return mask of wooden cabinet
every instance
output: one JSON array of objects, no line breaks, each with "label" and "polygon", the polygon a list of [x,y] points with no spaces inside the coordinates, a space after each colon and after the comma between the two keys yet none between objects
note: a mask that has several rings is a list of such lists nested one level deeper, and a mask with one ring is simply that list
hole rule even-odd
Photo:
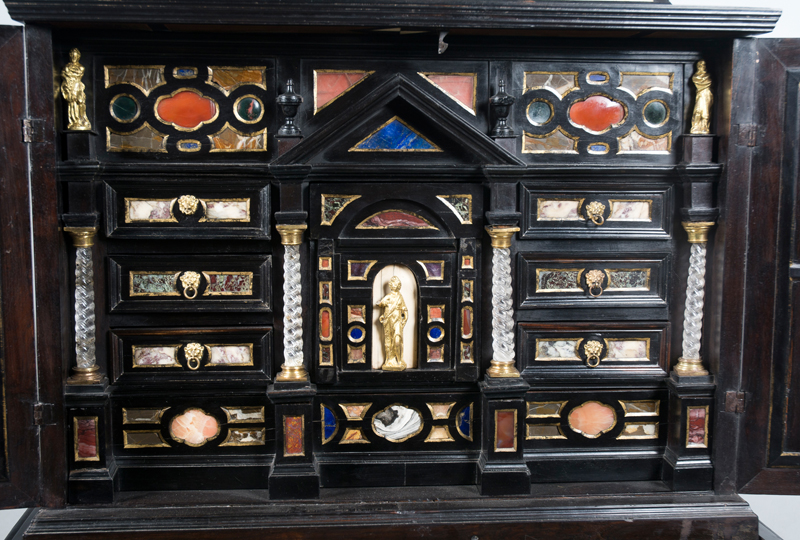
[{"label": "wooden cabinet", "polygon": [[[27,22],[26,31],[4,29],[2,137],[1,230],[5,474],[0,485],[6,505],[43,506],[25,524],[26,537],[321,537],[475,537],[757,538],[757,520],[737,492],[797,493],[800,489],[793,404],[793,220],[796,191],[797,44],[744,37],[771,29],[779,13],[760,9],[702,9],[616,2],[353,4],[286,3],[261,5],[172,2],[169,7],[132,2],[107,7],[75,0],[54,11],[50,2],[7,1],[11,16]],[[703,60],[714,96],[709,133],[691,133]],[[83,106],[90,129],[79,128]]]}]

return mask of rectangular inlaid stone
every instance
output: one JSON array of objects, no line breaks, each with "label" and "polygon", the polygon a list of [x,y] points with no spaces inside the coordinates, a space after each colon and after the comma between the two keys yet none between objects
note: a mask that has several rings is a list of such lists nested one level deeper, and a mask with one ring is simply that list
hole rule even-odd
[{"label": "rectangular inlaid stone", "polygon": [[688,419],[686,448],[707,448],[707,407],[687,407]]},{"label": "rectangular inlaid stone", "polygon": [[579,211],[583,199],[570,200],[568,199],[540,199],[537,200],[537,219],[544,221],[552,221],[569,220],[582,221],[584,220]]},{"label": "rectangular inlaid stone", "polygon": [[633,439],[657,439],[659,433],[658,424],[653,422],[626,422],[621,433],[617,438],[618,440]]},{"label": "rectangular inlaid stone", "polygon": [[75,427],[75,461],[99,461],[97,417],[75,417],[74,421]]},{"label": "rectangular inlaid stone", "polygon": [[177,359],[177,354],[179,346],[157,346],[145,347],[133,346],[133,367],[158,366],[176,366],[180,365]]},{"label": "rectangular inlaid stone", "polygon": [[303,442],[304,436],[304,417],[302,416],[285,416],[283,421],[284,441],[284,456],[300,456],[305,455]]},{"label": "rectangular inlaid stone", "polygon": [[241,446],[261,446],[265,444],[265,429],[261,428],[262,429],[230,429],[226,438],[220,445],[220,447]]},{"label": "rectangular inlaid stone", "polygon": [[137,222],[178,222],[171,210],[174,203],[174,199],[151,199],[147,200],[139,199],[131,199],[125,198],[126,213],[125,220],[126,223]]},{"label": "rectangular inlaid stone", "polygon": [[608,269],[606,272],[608,276],[608,282],[606,290],[649,290],[649,269],[622,270]]},{"label": "rectangular inlaid stone", "polygon": [[537,269],[537,292],[581,292],[579,281],[580,270],[576,269],[566,269],[562,270],[554,269]]},{"label": "rectangular inlaid stone", "polygon": [[211,345],[207,346],[209,351],[209,364],[216,365],[253,365],[252,350],[252,345],[248,344],[242,345]]},{"label": "rectangular inlaid stone", "polygon": [[229,273],[223,272],[203,272],[207,285],[205,290],[202,296],[243,296],[252,295],[253,279],[253,274],[250,272],[233,272]]},{"label": "rectangular inlaid stone", "polygon": [[250,199],[223,200],[207,199],[205,215],[200,221],[235,222],[250,222]]},{"label": "rectangular inlaid stone", "polygon": [[575,339],[537,339],[537,347],[536,360],[544,361],[555,360],[577,360],[581,358],[578,356],[577,349],[579,340]]},{"label": "rectangular inlaid stone", "polygon": [[610,200],[611,210],[607,221],[651,221],[651,209],[652,203],[649,201],[620,201]]},{"label": "rectangular inlaid stone", "polygon": [[180,272],[146,272],[130,271],[130,296],[181,296],[177,288],[177,279]]},{"label": "rectangular inlaid stone", "polygon": [[526,439],[531,440],[565,439],[567,438],[563,433],[560,426],[557,424],[528,424],[527,427]]},{"label": "rectangular inlaid stone", "polygon": [[495,413],[495,452],[515,452],[517,446],[516,435],[517,425],[516,410],[497,410]]},{"label": "rectangular inlaid stone", "polygon": [[607,340],[608,360],[615,360],[629,361],[633,360],[648,360],[648,340],[644,339],[634,340],[612,340]]}]

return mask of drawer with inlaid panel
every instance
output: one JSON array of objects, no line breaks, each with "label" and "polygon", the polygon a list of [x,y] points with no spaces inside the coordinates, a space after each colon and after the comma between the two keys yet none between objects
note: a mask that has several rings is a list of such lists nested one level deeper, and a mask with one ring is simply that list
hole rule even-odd
[{"label": "drawer with inlaid panel", "polygon": [[521,185],[521,199],[524,205],[521,235],[522,239],[559,238],[620,238],[667,239],[671,237],[674,190],[670,185],[626,186],[622,188],[618,185],[579,185],[564,189],[563,184],[549,187],[545,184]]},{"label": "drawer with inlaid panel", "polygon": [[210,182],[206,181],[183,182],[179,181],[139,181],[109,181],[105,182],[106,210],[106,235],[110,238],[183,238],[200,239],[219,238],[242,239],[269,239],[269,186],[264,182],[232,180]]},{"label": "drawer with inlaid panel", "polygon": [[590,256],[580,254],[557,256],[545,253],[520,252],[518,256],[519,294],[519,309],[550,308],[625,307],[662,308],[667,306],[671,253],[596,253]]},{"label": "drawer with inlaid panel", "polygon": [[633,322],[619,323],[600,321],[593,323],[518,323],[518,339],[523,377],[532,380],[564,377],[571,381],[625,377],[665,377],[669,356],[669,322],[641,323]]},{"label": "drawer with inlaid panel", "polygon": [[115,255],[108,257],[108,282],[109,308],[111,313],[132,312],[232,312],[252,311],[271,312],[271,292],[270,279],[271,255],[145,255],[141,256]]},{"label": "drawer with inlaid panel", "polygon": [[185,383],[194,384],[207,383],[212,380],[217,383],[239,381],[267,383],[271,380],[272,329],[268,327],[251,327],[247,328],[223,328],[115,329],[111,331],[112,380],[119,384],[162,384]]},{"label": "drawer with inlaid panel", "polygon": [[527,412],[524,422],[524,451],[532,482],[563,481],[660,480],[661,465],[667,435],[668,393],[665,389],[645,388],[612,390],[591,388],[572,388],[562,391],[531,391],[525,395]]}]

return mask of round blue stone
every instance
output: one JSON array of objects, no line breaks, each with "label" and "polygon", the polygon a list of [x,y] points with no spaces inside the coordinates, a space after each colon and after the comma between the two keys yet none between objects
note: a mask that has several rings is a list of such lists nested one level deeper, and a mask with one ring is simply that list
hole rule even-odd
[{"label": "round blue stone", "polygon": [[438,327],[435,327],[430,330],[429,334],[431,338],[435,340],[441,338],[442,336],[442,329]]},{"label": "round blue stone", "polygon": [[352,339],[357,340],[361,339],[363,335],[362,329],[358,328],[354,328],[350,330],[350,335]]}]

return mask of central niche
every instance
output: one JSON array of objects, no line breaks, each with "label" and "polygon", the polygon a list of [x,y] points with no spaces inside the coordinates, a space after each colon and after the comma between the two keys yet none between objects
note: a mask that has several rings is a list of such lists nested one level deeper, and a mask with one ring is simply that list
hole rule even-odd
[{"label": "central niche", "polygon": [[[404,265],[393,264],[384,267],[375,275],[372,288],[372,333],[371,352],[372,368],[387,371],[400,371],[417,368],[418,325],[418,289],[414,274]],[[398,348],[402,354],[397,356]]]}]

